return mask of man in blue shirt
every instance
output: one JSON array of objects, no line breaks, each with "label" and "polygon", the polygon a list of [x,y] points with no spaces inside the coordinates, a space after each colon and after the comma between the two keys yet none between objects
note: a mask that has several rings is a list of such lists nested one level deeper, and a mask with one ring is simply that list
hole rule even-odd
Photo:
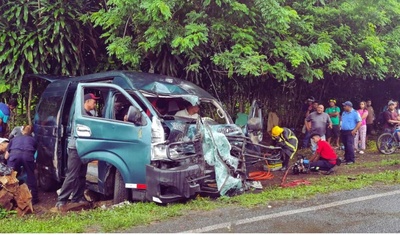
[{"label": "man in blue shirt", "polygon": [[357,111],[353,109],[353,105],[350,101],[346,101],[346,102],[342,104],[343,106],[344,111],[342,115],[341,134],[342,141],[345,148],[344,161],[348,164],[352,164],[355,162],[354,153],[354,137],[361,124],[362,119]]},{"label": "man in blue shirt", "polygon": [[0,102],[0,137],[4,137],[7,131],[8,124],[7,123],[10,116],[11,110],[13,110],[18,104],[16,100],[11,98],[7,104]]}]

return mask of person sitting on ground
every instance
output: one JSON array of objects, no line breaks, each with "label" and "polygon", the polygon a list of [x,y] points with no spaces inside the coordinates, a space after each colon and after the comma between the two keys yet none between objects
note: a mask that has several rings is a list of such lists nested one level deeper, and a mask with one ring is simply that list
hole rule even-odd
[{"label": "person sitting on ground", "polygon": [[5,159],[7,160],[7,165],[11,167],[16,171],[20,173],[22,166],[27,175],[27,185],[32,195],[32,204],[35,204],[39,202],[37,185],[34,171],[35,169],[35,164],[34,155],[37,149],[37,142],[32,136],[33,127],[30,125],[25,125],[22,130],[22,135],[14,137],[15,138],[11,139],[7,147],[7,151],[5,155]]},{"label": "person sitting on ground", "polygon": [[200,109],[198,105],[193,105],[189,103],[186,107],[185,109],[179,111],[174,115],[176,116],[189,118],[196,119],[200,116],[199,115],[198,113]]},{"label": "person sitting on ground", "polygon": [[317,148],[315,154],[309,159],[310,163],[310,169],[315,170],[323,170],[328,172],[325,174],[330,174],[336,170],[336,167],[338,159],[336,153],[328,142],[324,140],[322,140],[320,135],[316,133],[313,133],[311,137],[313,141],[317,144]]},{"label": "person sitting on ground", "polygon": [[292,159],[297,150],[298,144],[298,140],[294,133],[288,128],[284,127],[274,126],[272,129],[272,138],[274,142],[274,146],[281,147],[282,149],[281,153],[282,165],[281,171],[286,171],[289,166],[289,159]]}]

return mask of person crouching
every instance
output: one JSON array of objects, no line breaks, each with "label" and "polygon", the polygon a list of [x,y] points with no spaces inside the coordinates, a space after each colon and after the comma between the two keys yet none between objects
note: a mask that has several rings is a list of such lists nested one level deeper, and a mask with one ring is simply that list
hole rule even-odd
[{"label": "person crouching", "polygon": [[309,159],[310,163],[310,169],[313,170],[323,170],[328,172],[325,174],[330,174],[336,170],[336,167],[338,159],[336,153],[328,142],[321,139],[320,135],[315,133],[311,135],[312,140],[317,144],[317,148],[316,151],[313,156]]},{"label": "person crouching", "polygon": [[22,135],[14,137],[15,138],[11,139],[7,147],[5,158],[7,161],[7,165],[11,167],[15,170],[20,173],[22,166],[27,175],[27,185],[32,195],[32,204],[35,204],[39,202],[37,185],[36,182],[36,178],[34,172],[35,168],[34,155],[36,151],[37,147],[37,143],[35,139],[31,136],[32,132],[32,126],[28,125],[24,125],[22,131]]}]

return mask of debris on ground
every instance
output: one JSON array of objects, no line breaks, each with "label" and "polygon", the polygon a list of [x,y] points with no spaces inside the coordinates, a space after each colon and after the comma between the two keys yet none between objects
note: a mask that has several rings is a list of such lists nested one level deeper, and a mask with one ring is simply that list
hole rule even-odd
[{"label": "debris on ground", "polygon": [[26,214],[32,213],[34,212],[32,204],[32,196],[28,187],[25,183],[20,185],[18,180],[16,176],[17,176],[17,171],[12,171],[10,175],[6,175],[0,176],[0,207],[8,211],[14,210],[17,211],[18,216],[23,216]]}]

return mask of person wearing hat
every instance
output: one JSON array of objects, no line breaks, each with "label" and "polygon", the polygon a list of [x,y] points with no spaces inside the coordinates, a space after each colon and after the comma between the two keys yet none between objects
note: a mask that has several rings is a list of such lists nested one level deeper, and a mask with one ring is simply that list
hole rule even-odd
[{"label": "person wearing hat", "polygon": [[345,148],[344,161],[347,164],[352,164],[355,162],[354,153],[354,138],[356,134],[362,123],[361,121],[362,121],[361,117],[357,111],[353,109],[353,105],[351,101],[347,101],[343,103],[342,102],[344,112],[342,113],[341,136],[342,142]]},{"label": "person wearing hat", "polygon": [[384,122],[384,132],[390,133],[394,131],[395,126],[400,123],[400,121],[397,119],[399,118],[398,114],[395,110],[395,102],[391,100],[388,103],[388,107],[386,111],[383,114]]},{"label": "person wearing hat", "polygon": [[333,137],[335,140],[335,147],[337,148],[341,147],[339,146],[340,126],[339,128],[340,121],[340,109],[337,105],[336,107],[336,100],[334,99],[330,99],[329,102],[329,106],[331,106],[324,111],[329,115],[332,122],[332,128],[328,128],[326,131],[327,141],[331,144],[333,145],[331,141]]},{"label": "person wearing hat", "polygon": [[292,159],[297,150],[298,142],[298,140],[294,133],[288,128],[284,127],[274,126],[271,132],[274,143],[273,144],[278,147],[282,148],[281,154],[282,166],[281,170],[284,171],[289,167],[289,159]]},{"label": "person wearing hat", "polygon": [[314,132],[311,136],[312,140],[317,144],[317,149],[314,155],[309,159],[310,163],[310,169],[327,171],[326,175],[327,174],[332,174],[336,169],[336,167],[338,159],[336,153],[328,142],[321,139],[320,135]]},{"label": "person wearing hat", "polygon": [[[66,177],[60,190],[60,191],[55,208],[50,211],[59,211],[67,202],[72,193],[71,202],[76,203],[87,203],[84,197],[84,192],[86,184],[87,163],[82,162],[79,156],[76,148],[76,144],[75,127],[71,127],[71,135],[69,138],[67,149],[68,155],[67,169]],[[84,95],[84,105],[83,105],[85,114],[89,116],[93,116],[91,112],[95,109],[96,105],[96,101],[100,97],[96,97],[93,93],[89,93]]]},{"label": "person wearing hat", "polygon": [[8,103],[7,104],[0,102],[0,137],[5,137],[8,127],[8,120],[10,116],[12,110],[15,109],[18,104],[17,100],[15,99],[10,99]]}]

